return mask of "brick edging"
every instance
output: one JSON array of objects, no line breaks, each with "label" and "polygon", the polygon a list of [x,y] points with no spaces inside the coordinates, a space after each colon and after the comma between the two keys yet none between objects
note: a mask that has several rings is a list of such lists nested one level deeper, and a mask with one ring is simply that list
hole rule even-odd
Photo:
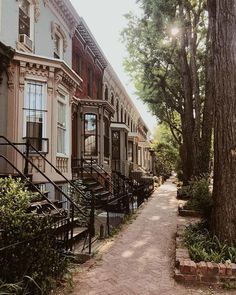
[{"label": "brick edging", "polygon": [[236,282],[236,263],[222,263],[206,262],[202,261],[196,264],[190,257],[187,249],[183,242],[183,233],[186,227],[187,226],[179,225],[177,226],[176,243],[176,247],[175,272],[174,276],[177,281],[184,282],[195,282],[212,285],[213,284],[221,285],[228,282],[233,283],[231,282]]}]

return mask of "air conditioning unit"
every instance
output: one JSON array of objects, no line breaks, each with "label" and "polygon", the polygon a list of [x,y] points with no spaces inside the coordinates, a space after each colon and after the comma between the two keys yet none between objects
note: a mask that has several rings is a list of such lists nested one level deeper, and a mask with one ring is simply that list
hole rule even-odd
[{"label": "air conditioning unit", "polygon": [[20,33],[19,38],[20,43],[24,44],[28,49],[33,50],[33,43],[31,39],[25,34],[21,34]]}]

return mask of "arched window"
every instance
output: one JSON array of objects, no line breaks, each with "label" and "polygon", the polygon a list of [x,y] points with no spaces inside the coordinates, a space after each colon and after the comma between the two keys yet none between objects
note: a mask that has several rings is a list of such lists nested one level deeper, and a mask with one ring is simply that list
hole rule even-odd
[{"label": "arched window", "polygon": [[108,89],[107,85],[105,85],[105,88],[104,97],[107,102],[109,97],[108,93]]},{"label": "arched window", "polygon": [[116,118],[118,123],[119,121],[119,102],[117,99],[116,106],[116,115],[117,117]]},{"label": "arched window", "polygon": [[115,94],[111,93],[111,104],[114,105],[114,95]]},{"label": "arched window", "polygon": [[123,122],[123,107],[121,107],[121,115],[120,122]]},{"label": "arched window", "polygon": [[127,122],[128,126],[130,126],[130,118],[128,114],[128,117]]},{"label": "arched window", "polygon": [[127,121],[127,113],[125,109],[124,114],[124,122],[126,125]]},{"label": "arched window", "polygon": [[93,114],[85,114],[84,117],[84,151],[86,156],[96,156],[97,154],[97,115]]},{"label": "arched window", "polygon": [[104,123],[103,121],[104,125],[104,156],[108,158],[110,155],[110,137],[109,139],[110,131],[109,133],[110,129],[110,125],[109,121],[105,116],[104,119]]}]

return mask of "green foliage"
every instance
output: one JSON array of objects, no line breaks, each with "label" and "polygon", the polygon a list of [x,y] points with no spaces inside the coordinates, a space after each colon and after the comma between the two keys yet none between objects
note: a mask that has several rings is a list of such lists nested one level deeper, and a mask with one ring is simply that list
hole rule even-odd
[{"label": "green foliage", "polygon": [[225,243],[221,243],[217,237],[211,235],[206,226],[206,222],[193,225],[190,225],[186,230],[184,236],[184,240],[185,244],[188,248],[191,259],[197,262],[203,261],[220,263],[220,262],[224,263],[228,261],[235,263],[236,261],[236,247],[229,246]]},{"label": "green foliage", "polygon": [[62,273],[66,265],[64,260],[56,249],[56,242],[53,233],[53,222],[50,217],[39,217],[31,213],[26,213],[31,201],[38,198],[38,195],[28,191],[24,184],[19,180],[9,179],[0,179],[0,227],[1,231],[0,238],[0,278],[6,284],[12,284],[12,288],[16,287],[20,290],[13,294],[36,294],[46,294],[52,282],[52,278],[55,278]]},{"label": "green foliage", "polygon": [[162,175],[163,176],[171,174],[172,171],[177,169],[176,168],[179,157],[178,152],[178,146],[174,140],[169,130],[166,126],[165,124],[160,124],[157,129],[156,132],[155,136],[155,140],[153,144],[153,147],[155,150],[157,158],[157,169],[158,175]]},{"label": "green foliage", "polygon": [[213,202],[210,191],[209,190],[209,181],[205,178],[201,178],[190,182],[189,186],[185,186],[183,189],[184,191],[190,198],[187,202],[184,207],[187,209],[201,211],[203,212],[206,218],[210,216],[211,210],[213,203]]}]

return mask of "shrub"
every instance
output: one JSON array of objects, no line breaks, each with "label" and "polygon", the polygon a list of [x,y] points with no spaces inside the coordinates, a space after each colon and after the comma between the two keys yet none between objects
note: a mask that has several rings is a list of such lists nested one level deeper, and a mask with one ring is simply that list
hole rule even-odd
[{"label": "shrub", "polygon": [[[47,294],[48,288],[51,283],[51,278],[55,278],[63,272],[65,268],[65,261],[59,252],[56,248],[56,241],[53,232],[53,220],[49,217],[41,217],[32,213],[26,213],[30,203],[33,199],[38,198],[37,194],[28,191],[25,185],[19,180],[9,179],[0,179],[0,231],[0,280],[7,286],[24,290],[25,294]],[[24,294],[21,291],[14,294]]]},{"label": "shrub", "polygon": [[195,210],[198,211],[202,211],[205,216],[206,217],[210,216],[212,205],[213,203],[210,191],[209,190],[209,183],[207,179],[203,178],[198,180],[190,182],[190,185],[187,187],[185,187],[186,194],[190,196],[190,198],[185,205],[185,209]]},{"label": "shrub", "polygon": [[232,262],[236,263],[236,247],[229,246],[225,243],[221,243],[217,237],[213,235],[208,231],[206,222],[202,222],[204,223],[199,223],[194,225],[190,225],[186,230],[184,234],[184,242],[188,249],[191,259],[197,262],[203,261],[210,262],[223,263],[229,260]]}]

